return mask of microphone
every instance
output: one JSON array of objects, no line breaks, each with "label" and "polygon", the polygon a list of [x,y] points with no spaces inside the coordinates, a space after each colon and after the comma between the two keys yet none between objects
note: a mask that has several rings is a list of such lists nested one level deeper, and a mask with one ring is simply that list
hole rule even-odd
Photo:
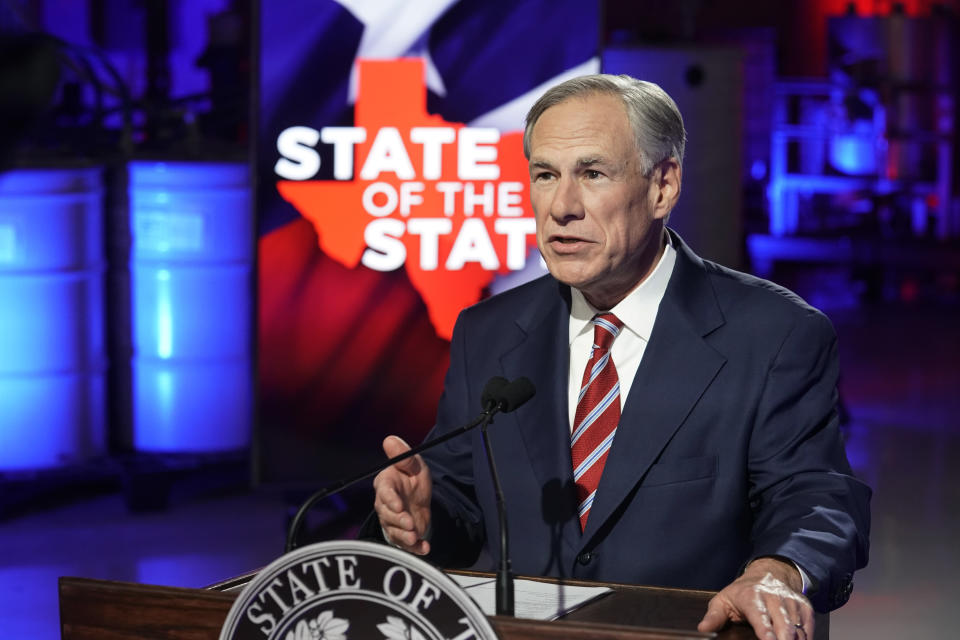
[{"label": "microphone", "polygon": [[535,395],[536,391],[535,387],[529,379],[525,377],[521,377],[505,385],[497,396],[499,411],[505,413],[511,412],[525,403]]},{"label": "microphone", "polygon": [[505,378],[500,376],[493,376],[485,385],[481,398],[481,405],[485,411],[499,406],[505,389],[510,385],[509,381]]},{"label": "microphone", "polygon": [[[493,414],[481,424],[481,435],[494,488],[497,509],[499,530],[500,555],[495,586],[496,614],[514,616],[514,592],[509,547],[507,516],[504,496],[487,430],[488,425],[492,422]],[[535,387],[527,377],[521,377],[499,389],[495,399],[499,410],[503,412],[511,412],[529,400],[535,393]]]},{"label": "microphone", "polygon": [[500,376],[496,376],[487,381],[481,396],[481,401],[484,408],[483,413],[469,423],[450,432],[423,443],[399,455],[389,459],[364,472],[336,483],[314,493],[300,506],[293,519],[289,528],[285,548],[285,554],[297,548],[297,538],[307,513],[318,502],[356,483],[369,478],[390,466],[420,453],[483,424],[484,431],[496,413],[513,411],[532,397],[535,392],[533,386],[527,378],[519,378],[512,383]]}]

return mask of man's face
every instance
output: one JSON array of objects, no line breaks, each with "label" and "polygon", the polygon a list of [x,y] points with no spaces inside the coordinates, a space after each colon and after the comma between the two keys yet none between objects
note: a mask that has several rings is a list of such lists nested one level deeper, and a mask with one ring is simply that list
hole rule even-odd
[{"label": "man's face", "polygon": [[569,99],[546,110],[535,124],[531,134],[529,169],[531,180],[531,198],[536,217],[538,247],[550,271],[558,280],[581,290],[594,307],[607,310],[618,302],[649,274],[661,252],[663,221],[670,208],[664,204],[660,180],[661,168],[655,169],[650,180],[643,177],[634,136],[622,100],[612,95],[596,94]]}]

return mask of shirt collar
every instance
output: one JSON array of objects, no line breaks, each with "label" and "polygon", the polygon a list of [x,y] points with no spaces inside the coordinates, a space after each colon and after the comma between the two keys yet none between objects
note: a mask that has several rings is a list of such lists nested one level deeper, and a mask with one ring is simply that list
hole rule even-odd
[{"label": "shirt collar", "polygon": [[[669,234],[665,234],[667,238],[667,244],[663,253],[653,272],[610,311],[616,315],[623,323],[624,327],[645,341],[649,341],[660,303],[664,295],[676,261],[676,251],[673,246]],[[598,313],[605,310],[595,309],[578,289],[571,287],[571,316],[569,326],[569,341],[571,345],[576,337],[588,331],[592,331],[592,319]]]}]

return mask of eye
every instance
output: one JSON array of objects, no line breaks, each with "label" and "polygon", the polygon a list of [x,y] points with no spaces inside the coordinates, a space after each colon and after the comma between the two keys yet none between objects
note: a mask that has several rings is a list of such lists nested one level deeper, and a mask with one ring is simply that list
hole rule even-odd
[{"label": "eye", "polygon": [[539,172],[534,174],[533,179],[534,181],[541,182],[550,180],[553,178],[553,174],[549,172],[543,171],[545,172]]},{"label": "eye", "polygon": [[589,169],[584,172],[585,177],[590,180],[595,180],[600,178],[604,175],[600,172],[592,169]]}]

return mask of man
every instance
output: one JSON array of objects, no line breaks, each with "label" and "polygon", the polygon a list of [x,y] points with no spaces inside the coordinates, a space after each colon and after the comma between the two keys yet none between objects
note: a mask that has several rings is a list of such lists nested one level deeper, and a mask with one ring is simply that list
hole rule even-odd
[{"label": "man", "polygon": [[[719,590],[700,624],[700,631],[718,630],[728,621],[749,622],[760,638],[812,638],[813,611],[839,607],[849,596],[853,571],[866,563],[870,489],[853,478],[837,431],[837,356],[834,330],[823,315],[780,286],[700,260],[665,223],[680,194],[685,132],[677,106],[658,86],[623,76],[598,75],[573,79],[549,90],[530,111],[524,136],[539,249],[551,274],[474,306],[460,314],[451,345],[451,362],[433,436],[466,423],[479,408],[482,386],[491,376],[530,377],[537,389],[536,397],[513,413],[499,417],[490,432],[506,495],[514,568],[518,573]],[[497,547],[496,507],[478,433],[383,471],[375,480],[377,514],[387,541],[447,566],[470,565],[482,549]],[[384,440],[385,453],[393,456],[409,448],[397,437]]]}]

